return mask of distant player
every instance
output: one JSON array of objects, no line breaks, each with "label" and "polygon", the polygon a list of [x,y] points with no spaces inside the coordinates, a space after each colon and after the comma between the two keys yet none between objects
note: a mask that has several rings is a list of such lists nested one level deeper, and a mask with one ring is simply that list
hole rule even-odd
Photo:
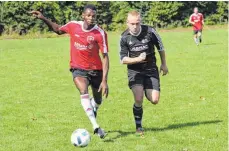
[{"label": "distant player", "polygon": [[[67,33],[70,35],[70,70],[73,76],[73,80],[76,86],[79,91],[81,99],[81,104],[92,124],[93,125],[94,133],[98,134],[100,138],[104,138],[106,134],[103,129],[101,129],[96,120],[96,113],[99,106],[102,102],[102,94],[108,97],[108,88],[107,79],[109,67],[108,47],[107,42],[107,36],[106,32],[95,24],[96,16],[96,9],[94,5],[86,5],[82,14],[83,21],[71,21],[66,24],[62,26],[56,24],[52,22],[46,18],[38,11],[32,11],[31,14],[38,18],[42,20],[56,33],[60,35]],[[90,99],[88,92],[89,85],[91,85],[92,90],[94,99]],[[102,54],[103,64],[99,55],[99,49]]]},{"label": "distant player", "polygon": [[[143,108],[142,106],[144,94],[149,101],[153,104],[157,104],[159,102],[160,94],[160,81],[158,68],[156,64],[155,49],[155,45],[160,55],[161,60],[161,64],[160,71],[163,71],[163,75],[166,75],[168,73],[168,69],[166,63],[164,47],[162,43],[161,39],[155,29],[149,26],[141,24],[141,17],[138,11],[132,11],[128,13],[127,22],[128,29],[122,33],[120,43],[121,50],[120,51],[120,59],[123,64],[127,64],[128,72],[129,87],[132,91],[134,96],[135,102],[133,106],[133,114],[135,119],[136,129],[136,134],[143,135],[142,119],[143,115]],[[149,113],[152,114],[153,112]]]},{"label": "distant player", "polygon": [[194,36],[194,40],[197,45],[202,42],[202,33],[204,22],[204,18],[202,14],[198,12],[198,8],[196,6],[194,9],[194,13],[190,16],[189,23],[191,23],[193,26]]}]

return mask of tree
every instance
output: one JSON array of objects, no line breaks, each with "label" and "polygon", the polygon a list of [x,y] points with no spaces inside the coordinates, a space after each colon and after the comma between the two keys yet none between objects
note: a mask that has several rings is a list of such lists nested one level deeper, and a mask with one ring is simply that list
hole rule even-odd
[{"label": "tree", "polygon": [[179,2],[151,2],[150,5],[150,10],[148,12],[148,17],[146,21],[151,25],[155,25],[161,27],[165,27],[169,24],[172,23],[178,14],[178,11],[179,9],[183,4]]},{"label": "tree", "polygon": [[34,10],[40,10],[46,17],[59,24],[62,25],[72,20],[82,20],[82,12],[85,5],[90,3],[95,5],[97,8],[97,20],[98,24],[102,26],[105,30],[110,30],[114,31],[119,30],[124,30],[126,27],[126,17],[128,12],[133,9],[138,10],[141,14],[143,23],[164,28],[170,27],[185,26],[190,26],[189,22],[188,24],[189,17],[193,12],[193,7],[198,7],[200,12],[204,14],[206,24],[228,23],[228,2],[219,1],[219,2],[212,1],[180,2],[174,2],[170,1],[166,2],[150,1],[145,2],[143,1],[140,2],[136,1],[97,1],[93,1],[89,2],[85,1],[27,1],[3,1],[5,2],[0,1],[0,35],[4,29],[4,33],[10,34],[14,32],[21,34],[25,34],[29,32],[46,32],[50,29],[40,20],[34,19],[27,11]]}]

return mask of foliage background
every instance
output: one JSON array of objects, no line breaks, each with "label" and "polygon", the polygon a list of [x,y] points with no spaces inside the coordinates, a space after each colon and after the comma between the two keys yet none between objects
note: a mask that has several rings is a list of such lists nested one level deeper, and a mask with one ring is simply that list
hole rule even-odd
[{"label": "foliage background", "polygon": [[97,17],[98,24],[108,31],[118,31],[122,30],[126,27],[125,23],[126,15],[129,10],[134,9],[140,11],[143,17],[143,23],[148,24],[154,26],[158,28],[164,28],[185,27],[189,26],[188,20],[193,11],[192,11],[194,7],[198,7],[200,12],[204,14],[206,25],[225,24],[228,22],[228,2],[219,1],[219,2],[210,1],[208,2],[171,2],[152,2],[146,1],[148,2],[114,1],[100,1],[98,2],[94,1],[90,2],[84,1],[72,1],[40,2],[38,1],[34,2],[30,1],[10,2],[4,1],[6,2],[0,2],[0,33],[10,34],[15,33],[21,34],[39,32],[43,33],[49,31],[48,27],[41,21],[33,18],[28,12],[32,10],[38,10],[42,11],[44,15],[53,21],[57,23],[62,25],[66,23],[71,20],[81,20],[81,15],[84,5],[91,3],[96,5],[98,14],[98,19]]}]

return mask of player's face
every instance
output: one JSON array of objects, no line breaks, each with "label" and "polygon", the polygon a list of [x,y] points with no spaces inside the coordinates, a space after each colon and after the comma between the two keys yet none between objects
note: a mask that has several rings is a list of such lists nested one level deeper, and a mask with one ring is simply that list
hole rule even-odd
[{"label": "player's face", "polygon": [[198,13],[198,8],[194,8],[194,13],[198,14],[196,13]]},{"label": "player's face", "polygon": [[129,29],[131,32],[131,33],[136,34],[138,34],[140,30],[141,23],[141,19],[140,16],[128,16],[127,23],[127,25]]},{"label": "player's face", "polygon": [[91,25],[95,24],[96,16],[96,11],[90,9],[86,9],[84,13],[83,14],[83,18],[85,22],[89,25]]}]

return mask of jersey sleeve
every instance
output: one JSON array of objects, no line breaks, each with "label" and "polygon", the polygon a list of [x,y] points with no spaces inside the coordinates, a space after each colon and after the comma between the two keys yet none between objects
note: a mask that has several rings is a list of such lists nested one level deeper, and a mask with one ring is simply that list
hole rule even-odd
[{"label": "jersey sleeve", "polygon": [[99,30],[100,34],[97,41],[100,49],[101,54],[102,53],[108,53],[108,45],[107,34],[104,30],[100,29]]},{"label": "jersey sleeve", "polygon": [[158,51],[164,51],[164,46],[162,42],[161,38],[154,28],[151,28],[152,38],[153,43],[156,47]]},{"label": "jersey sleeve", "polygon": [[127,43],[126,43],[124,38],[122,37],[121,36],[120,43],[120,61],[122,61],[124,57],[128,57],[129,47],[128,49]]},{"label": "jersey sleeve", "polygon": [[71,29],[72,23],[70,22],[60,27],[59,30],[63,31],[69,34],[71,33]]}]

